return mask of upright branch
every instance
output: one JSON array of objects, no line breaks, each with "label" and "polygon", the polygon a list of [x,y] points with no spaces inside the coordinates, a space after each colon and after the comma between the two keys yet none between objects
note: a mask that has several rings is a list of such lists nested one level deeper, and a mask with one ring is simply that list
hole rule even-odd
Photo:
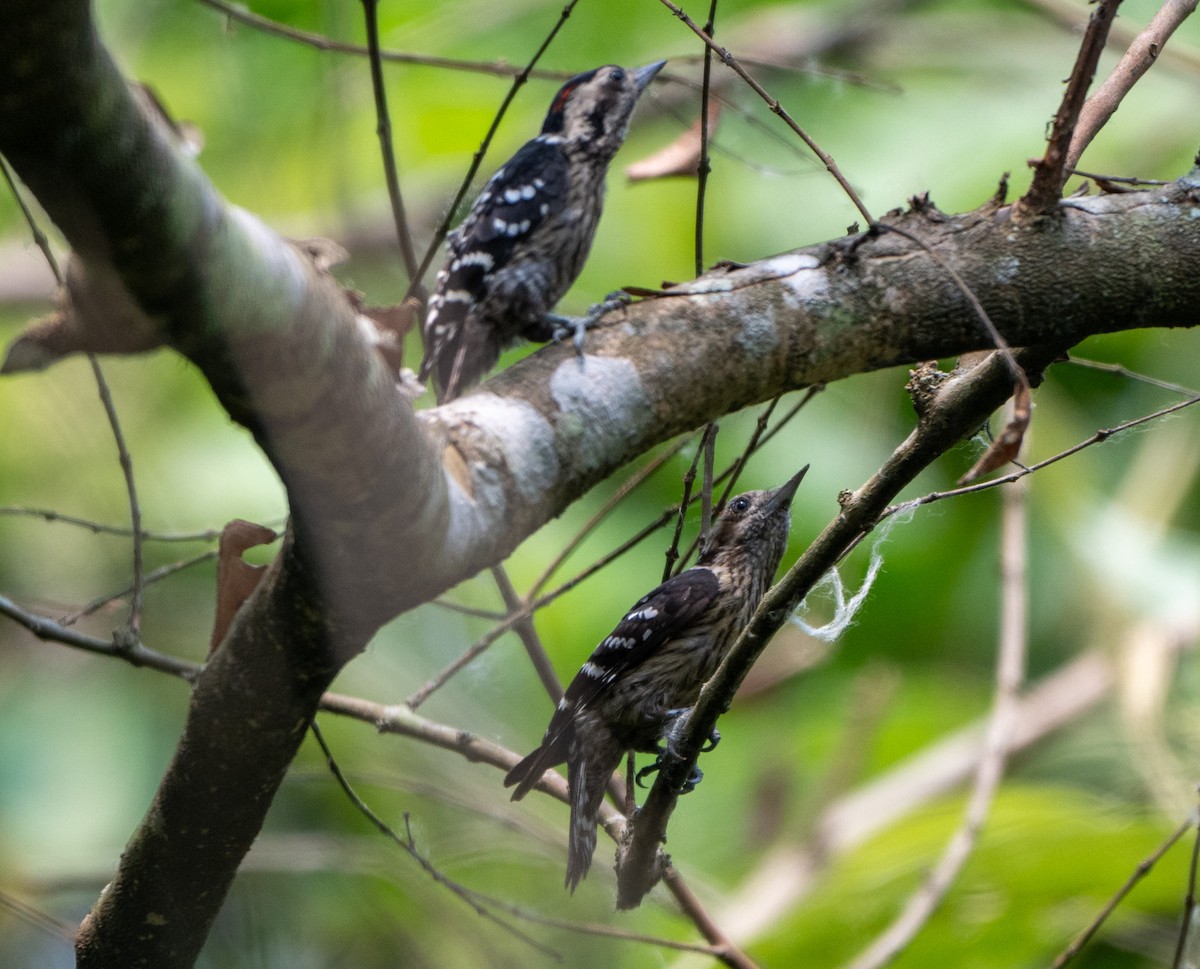
[{"label": "upright branch", "polygon": [[1066,156],[1066,169],[1074,169],[1083,153],[1098,132],[1115,112],[1123,98],[1158,59],[1174,30],[1197,8],[1197,0],[1166,0],[1146,28],[1135,37],[1118,63],[1104,81],[1083,105]]},{"label": "upright branch", "polygon": [[660,0],[669,10],[697,36],[766,103],[769,109],[783,120],[788,126],[822,162],[826,169],[835,179],[868,225],[875,221],[863,202],[844,175],[830,154],[808,135],[784,108],[778,100],[770,95],[729,50],[717,44],[709,34],[695,23],[680,7],[669,0]]},{"label": "upright branch", "polygon": [[1033,180],[1027,192],[1014,206],[1014,219],[1027,219],[1046,214],[1057,204],[1068,176],[1067,166],[1069,150],[1086,94],[1093,78],[1113,20],[1121,0],[1099,0],[1092,13],[1062,100],[1054,120],[1045,155],[1035,166]]},{"label": "upright branch", "polygon": [[414,246],[401,190],[395,156],[382,64],[378,27],[378,0],[362,0],[368,45],[371,77],[376,108],[377,128],[387,187],[400,249],[409,283],[409,295],[419,295],[421,286]]}]

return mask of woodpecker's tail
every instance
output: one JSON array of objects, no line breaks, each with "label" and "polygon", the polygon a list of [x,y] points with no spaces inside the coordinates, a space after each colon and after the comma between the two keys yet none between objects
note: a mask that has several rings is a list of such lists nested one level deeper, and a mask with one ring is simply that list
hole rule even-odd
[{"label": "woodpecker's tail", "polygon": [[570,824],[568,858],[565,885],[572,893],[589,870],[597,840],[597,819],[607,786],[617,763],[600,762],[588,752],[573,750],[568,762],[568,780],[570,799]]}]

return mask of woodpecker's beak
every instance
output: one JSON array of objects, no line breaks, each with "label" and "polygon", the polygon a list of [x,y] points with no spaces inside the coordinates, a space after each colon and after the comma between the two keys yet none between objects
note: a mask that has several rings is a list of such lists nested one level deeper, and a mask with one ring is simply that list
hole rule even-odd
[{"label": "woodpecker's beak", "polygon": [[800,471],[784,484],[772,491],[767,506],[770,514],[780,508],[789,506],[798,487],[809,469],[809,465],[805,465]]},{"label": "woodpecker's beak", "polygon": [[639,94],[646,88],[652,79],[666,64],[666,59],[635,70],[633,74],[636,88]]}]

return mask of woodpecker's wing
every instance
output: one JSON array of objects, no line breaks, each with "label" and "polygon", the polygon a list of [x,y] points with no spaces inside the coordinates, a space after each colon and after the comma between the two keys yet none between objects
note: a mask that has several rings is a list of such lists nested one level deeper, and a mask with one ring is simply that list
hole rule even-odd
[{"label": "woodpecker's wing", "polygon": [[693,623],[715,598],[719,590],[718,577],[708,568],[694,567],[668,580],[635,603],[610,634],[600,643],[569,685],[553,714],[540,746],[509,771],[505,778],[505,786],[519,784],[512,800],[521,800],[545,770],[565,761],[568,756],[577,713],[588,706],[615,682],[652,656],[666,643]]},{"label": "woodpecker's wing", "polygon": [[528,142],[501,168],[493,175],[476,201],[468,217],[457,231],[453,248],[459,258],[475,249],[506,254],[550,216],[562,210],[566,203],[569,165],[566,155],[556,140],[540,137]]},{"label": "woodpecker's wing", "polygon": [[499,347],[485,347],[489,334],[472,316],[471,310],[486,299],[490,278],[510,264],[515,250],[546,221],[566,205],[569,163],[557,142],[539,137],[525,144],[487,183],[463,224],[451,235],[447,263],[438,276],[423,330],[425,353],[420,375],[423,380],[436,368],[443,399],[453,398],[459,388],[473,383],[494,363]]},{"label": "woodpecker's wing", "polygon": [[712,602],[720,589],[716,573],[705,567],[694,567],[669,579],[635,603],[610,634],[597,647],[566,690],[564,700],[568,708],[586,706],[611,684],[656,654],[664,644],[686,630]]}]

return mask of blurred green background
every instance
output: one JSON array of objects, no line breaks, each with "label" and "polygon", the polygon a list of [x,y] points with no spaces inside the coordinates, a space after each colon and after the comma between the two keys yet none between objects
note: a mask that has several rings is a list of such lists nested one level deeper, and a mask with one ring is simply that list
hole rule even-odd
[{"label": "blurred green background", "polygon": [[[1029,497],[1030,677],[1040,678],[1092,650],[1118,672],[1101,701],[1016,757],[976,850],[942,908],[897,965],[1045,966],[1194,804],[1198,737],[1196,635],[1200,598],[1200,416],[1190,410],[1077,455],[1034,476]],[[757,685],[722,722],[723,744],[703,759],[707,779],[674,816],[669,847],[681,871],[719,922],[767,966],[835,965],[852,957],[889,922],[935,861],[962,816],[964,787],[929,797],[870,837],[827,856],[801,892],[790,893],[819,816],[840,796],[882,778],[989,711],[997,634],[999,493],[993,492],[921,508],[880,546],[885,564],[855,624],[830,648],[787,629],[765,655]],[[737,52],[791,65],[754,68],[765,85],[836,159],[876,215],[923,191],[951,213],[982,204],[1006,170],[1022,192],[1080,39],[1033,3],[968,0],[868,5],[879,25],[834,55],[808,56],[806,45],[851,4],[739,2],[720,7],[717,34]],[[329,235],[352,251],[340,277],[377,304],[398,298],[405,284],[388,217],[366,61],[321,52],[235,24],[197,2],[101,0],[97,16],[119,63],[204,134],[203,165],[223,194],[289,236]],[[183,682],[41,641],[0,620],[0,890],[72,925],[87,911],[149,802],[182,724],[187,697]],[[212,933],[203,967],[541,966],[552,959],[475,915],[366,824],[341,795],[311,742],[296,763]],[[602,838],[592,875],[572,899],[561,890],[567,809],[540,797],[512,806],[495,770],[328,715],[322,724],[345,770],[379,814],[401,829],[408,811],[419,849],[450,878],[549,916],[696,942],[696,933],[661,888],[637,913],[614,915],[610,844]],[[121,525],[129,514],[115,449],[87,362],[74,358],[40,374],[0,379],[0,595],[59,619],[130,583],[129,540],[11,512],[34,507]],[[562,307],[577,313],[610,289],[691,276],[695,184],[686,178],[628,185],[622,167],[673,141],[697,114],[698,43],[664,7],[649,0],[582,0],[541,65],[566,71],[671,58],[671,78],[655,84],[611,173],[609,200],[589,265]],[[274,473],[187,363],[167,352],[103,361],[133,457],[146,528],[165,534],[217,528],[234,516],[278,525],[287,511]],[[705,261],[749,260],[843,234],[855,211],[763,104],[714,67],[730,101],[717,130],[707,208]],[[813,467],[796,501],[790,562],[836,511],[837,491],[859,486],[913,426],[903,369],[858,377],[828,388],[748,464],[745,487],[773,486],[808,461]],[[509,84],[503,77],[393,64],[386,70],[401,177],[419,247],[430,238]],[[1087,171],[1168,179],[1187,172],[1200,141],[1200,22],[1192,21],[1171,42],[1192,59],[1161,58],[1082,160]],[[401,51],[523,64],[558,18],[562,2],[413,2],[381,4],[384,45]],[[552,710],[517,641],[505,636],[420,711],[523,752],[535,745]],[[393,621],[335,685],[338,690],[386,703],[401,701],[487,630],[488,622],[428,606]],[[1177,394],[1108,373],[1060,365],[1037,393],[1029,461],[1179,399]],[[660,533],[538,615],[537,626],[564,680],[660,573],[668,535]],[[1186,839],[1131,896],[1079,962],[1090,967],[1169,963],[1187,880]],[[150,647],[200,661],[210,633],[215,566],[206,559],[148,588],[143,626]],[[0,344],[49,307],[45,270],[10,197],[0,198]],[[1194,388],[1200,387],[1200,331],[1137,332],[1090,340],[1076,352]],[[563,581],[676,502],[694,443],[633,494],[568,560],[556,578]],[[513,920],[573,966],[693,965],[712,960]],[[521,546],[508,567],[522,591],[615,489],[623,475],[599,487]],[[71,944],[0,907],[0,967],[70,966]],[[360,5],[271,0],[252,9],[293,27],[361,42]],[[532,80],[520,93],[482,167],[479,183],[537,129],[555,83]],[[919,480],[911,495],[950,486],[979,453],[966,442]],[[723,420],[717,458],[728,464],[751,435],[757,412]],[[212,542],[148,543],[150,569],[206,553]],[[496,588],[483,576],[450,593],[456,601],[498,610]],[[120,599],[77,623],[105,638],[127,618]],[[1128,0],[1118,24],[1137,29],[1158,5]],[[842,568],[854,589],[868,568],[865,545]],[[824,622],[831,606],[818,601],[807,620]]]}]

